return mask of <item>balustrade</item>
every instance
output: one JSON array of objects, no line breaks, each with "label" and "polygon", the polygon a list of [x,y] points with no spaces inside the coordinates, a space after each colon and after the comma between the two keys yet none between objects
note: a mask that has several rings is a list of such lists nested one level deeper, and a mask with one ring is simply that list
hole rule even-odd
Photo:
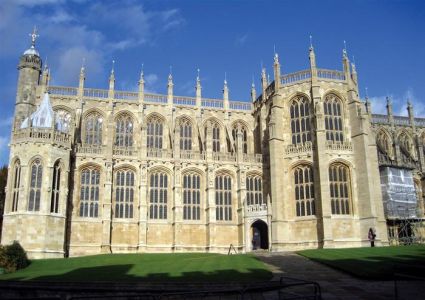
[{"label": "balustrade", "polygon": [[201,102],[201,106],[203,107],[210,108],[223,108],[224,106],[223,100],[213,99],[202,98]]},{"label": "balustrade", "polygon": [[288,74],[281,76],[281,84],[284,85],[289,85],[294,83],[303,81],[311,79],[311,70],[305,70],[297,72]]},{"label": "balustrade", "polygon": [[85,97],[92,98],[102,98],[100,99],[108,98],[108,90],[99,89],[85,88],[83,92],[83,96]]},{"label": "balustrade", "polygon": [[295,154],[312,152],[313,148],[313,146],[311,142],[306,142],[302,144],[291,144],[286,146],[285,152],[287,155],[291,154]]},{"label": "balustrade", "polygon": [[148,148],[147,151],[147,157],[150,158],[171,158],[172,156],[172,155],[171,151],[163,149],[158,149]]},{"label": "balustrade", "polygon": [[69,134],[62,132],[49,128],[37,128],[33,127],[35,128],[31,128],[17,129],[13,135],[14,141],[19,142],[33,141],[37,142],[50,143],[54,143],[58,144],[62,146],[70,147],[71,139]]},{"label": "balustrade", "polygon": [[187,150],[181,150],[180,153],[180,157],[181,159],[194,160],[205,160],[205,153],[203,152]]},{"label": "balustrade", "polygon": [[326,148],[327,150],[338,151],[353,151],[353,148],[351,142],[346,141],[341,143],[337,142],[330,141],[326,141]]},{"label": "balustrade", "polygon": [[372,114],[372,123],[387,124],[389,123],[388,118],[388,116],[387,115],[377,114]]},{"label": "balustrade", "polygon": [[196,105],[196,98],[192,97],[188,97],[176,96],[173,99],[173,103],[177,105],[194,106]]},{"label": "balustrade", "polygon": [[214,152],[213,155],[213,160],[218,161],[235,162],[237,161],[237,158],[235,154],[234,153],[226,152]]},{"label": "balustrade", "polygon": [[138,93],[136,92],[131,92],[119,91],[115,91],[114,95],[114,99],[131,100],[138,100]]},{"label": "balustrade", "polygon": [[397,125],[406,126],[410,125],[409,119],[408,117],[398,116],[394,116],[394,124]]},{"label": "balustrade", "polygon": [[235,110],[245,110],[250,111],[252,108],[252,104],[248,102],[235,101],[231,101],[230,104],[230,109]]},{"label": "balustrade", "polygon": [[96,145],[78,144],[76,147],[76,151],[77,153],[86,154],[91,154],[104,155],[105,153],[105,146],[101,145]]},{"label": "balustrade", "polygon": [[48,92],[53,95],[72,96],[76,96],[78,92],[78,88],[71,87],[53,86],[48,86],[47,89]]},{"label": "balustrade", "polygon": [[317,72],[317,77],[323,79],[337,80],[341,81],[345,81],[346,80],[344,72],[336,70],[318,69]]},{"label": "balustrade", "polygon": [[266,212],[267,210],[267,204],[263,203],[264,204],[259,204],[247,205],[246,208],[246,212],[249,213],[262,212]]},{"label": "balustrade", "polygon": [[114,146],[113,151],[113,155],[122,156],[136,156],[137,154],[136,148],[134,147],[128,147],[118,146]]},{"label": "balustrade", "polygon": [[167,102],[167,97],[166,95],[154,94],[145,94],[144,96],[144,100],[145,102],[156,103],[161,103],[166,104]]}]

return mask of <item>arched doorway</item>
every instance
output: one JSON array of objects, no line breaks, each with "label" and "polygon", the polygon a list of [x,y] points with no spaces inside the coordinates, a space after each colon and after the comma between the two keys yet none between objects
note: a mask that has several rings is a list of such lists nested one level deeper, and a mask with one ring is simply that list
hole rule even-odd
[{"label": "arched doorway", "polygon": [[268,249],[269,247],[268,234],[268,227],[267,225],[264,221],[260,220],[256,220],[251,226],[252,237],[251,241],[252,243],[252,250],[264,249]]}]

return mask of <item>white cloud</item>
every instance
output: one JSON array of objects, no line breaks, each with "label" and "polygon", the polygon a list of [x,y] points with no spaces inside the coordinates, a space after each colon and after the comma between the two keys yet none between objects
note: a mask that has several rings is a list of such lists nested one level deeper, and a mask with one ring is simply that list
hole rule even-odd
[{"label": "white cloud", "polygon": [[235,41],[235,45],[238,46],[243,46],[246,42],[248,38],[248,34],[247,33],[243,35],[236,38]]},{"label": "white cloud", "polygon": [[409,100],[413,106],[414,110],[415,117],[425,117],[425,103],[416,97],[414,92],[412,88],[408,88],[402,95],[395,95],[391,94],[387,96],[376,96],[369,99],[372,105],[372,112],[378,114],[387,114],[387,107],[386,109],[387,102],[386,98],[389,97],[391,100],[393,107],[393,115],[406,116],[408,115],[407,108],[407,100]]},{"label": "white cloud", "polygon": [[0,119],[0,128],[4,127],[8,127],[11,126],[11,125],[13,121],[13,116],[9,116],[9,117],[2,119]]},{"label": "white cloud", "polygon": [[4,148],[5,149],[8,146],[9,142],[9,137],[4,136],[0,136],[0,149],[2,152]]}]

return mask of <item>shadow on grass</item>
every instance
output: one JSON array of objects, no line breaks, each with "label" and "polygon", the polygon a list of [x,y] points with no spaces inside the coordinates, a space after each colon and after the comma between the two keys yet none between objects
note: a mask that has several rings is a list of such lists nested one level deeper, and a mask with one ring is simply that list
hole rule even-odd
[{"label": "shadow on grass", "polygon": [[[271,272],[263,269],[248,269],[246,273],[233,270],[222,270],[210,272],[204,272],[200,271],[194,272],[182,272],[180,276],[176,275],[171,275],[167,273],[151,273],[144,275],[128,274],[134,265],[129,264],[124,265],[115,265],[79,268],[63,274],[57,274],[53,275],[41,276],[29,279],[31,281],[60,282],[92,282],[96,281],[111,282],[187,282],[208,283],[215,282],[219,283],[230,282],[240,283],[247,282],[257,282],[269,280],[272,276]],[[14,280],[29,280],[23,277],[11,279]]]},{"label": "shadow on grass", "polygon": [[408,277],[417,277],[425,280],[425,250],[421,249],[419,255],[412,255],[404,254],[388,256],[376,256],[372,255],[359,258],[355,258],[337,259],[329,255],[329,258],[317,257],[313,255],[304,255],[301,251],[299,254],[312,260],[350,274],[356,277],[364,279],[381,280],[393,280],[395,276],[401,279],[414,279]]}]

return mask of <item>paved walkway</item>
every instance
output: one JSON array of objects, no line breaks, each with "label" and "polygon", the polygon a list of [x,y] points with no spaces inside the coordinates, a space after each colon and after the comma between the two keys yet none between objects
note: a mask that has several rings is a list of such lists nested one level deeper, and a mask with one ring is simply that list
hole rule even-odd
[{"label": "paved walkway", "polygon": [[[291,252],[286,253],[258,253],[257,257],[270,266],[274,274],[274,279],[278,279],[282,276],[290,277],[318,282],[321,287],[323,299],[347,299],[351,300],[358,299],[371,299],[375,300],[388,299],[396,299],[394,289],[394,281],[381,281],[361,280],[347,274],[315,262]],[[398,293],[398,299],[425,299],[425,282],[407,281],[397,281]]]}]

